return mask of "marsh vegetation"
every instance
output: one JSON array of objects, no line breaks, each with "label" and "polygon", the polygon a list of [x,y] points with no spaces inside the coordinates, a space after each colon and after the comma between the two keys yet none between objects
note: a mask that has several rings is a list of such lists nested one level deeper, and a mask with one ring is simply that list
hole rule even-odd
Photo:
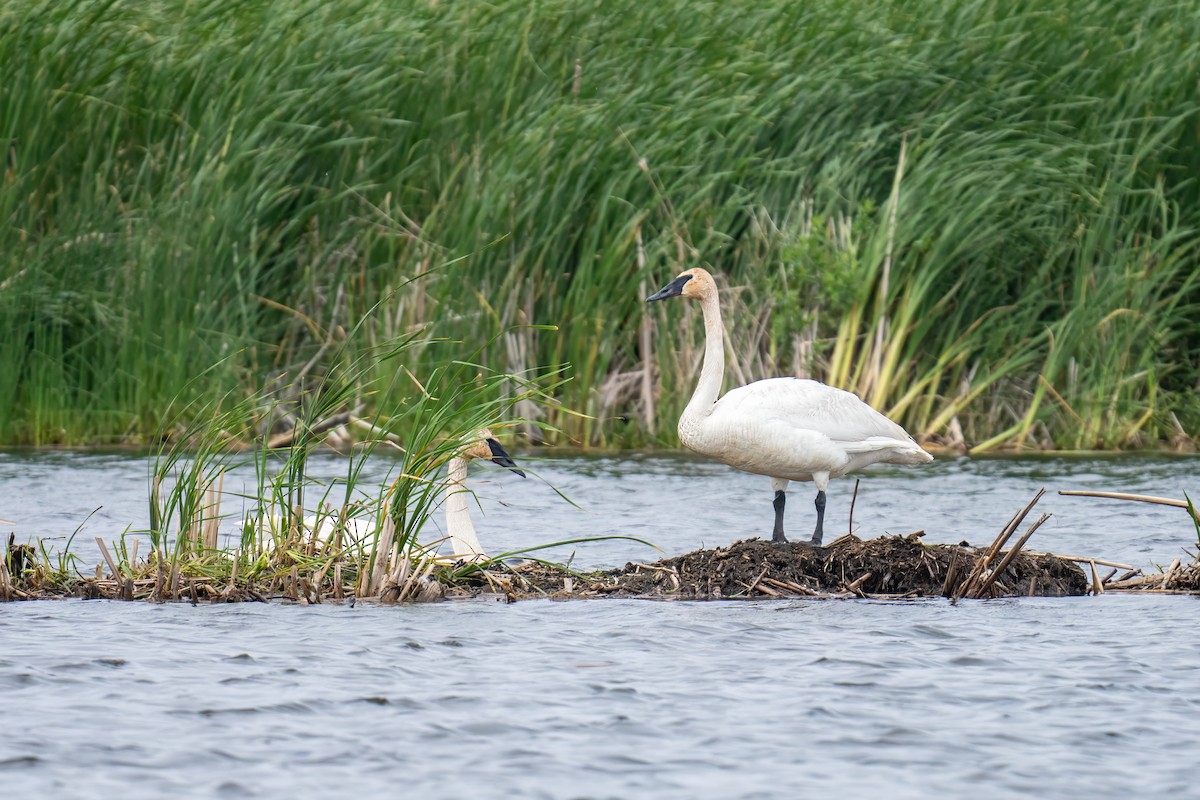
[{"label": "marsh vegetation", "polygon": [[0,150],[4,154],[0,217],[0,442],[39,445],[125,442],[152,446],[188,404],[227,397],[240,425],[280,433],[289,429],[247,398],[294,402],[333,370],[332,354],[367,365],[337,412],[392,415],[378,405],[398,366],[377,354],[414,335],[402,365],[421,384],[453,360],[528,379],[567,368],[550,404],[519,403],[527,436],[586,447],[669,444],[699,356],[699,329],[690,312],[644,308],[645,294],[686,266],[705,265],[723,277],[733,373],[740,382],[775,374],[807,374],[853,391],[924,439],[968,449],[1187,447],[1200,426],[1197,233],[1200,229],[1200,145],[1194,77],[1200,67],[1200,17],[1175,4],[1082,2],[759,3],[747,8],[709,0],[491,5],[417,2],[16,0],[0,9]]}]

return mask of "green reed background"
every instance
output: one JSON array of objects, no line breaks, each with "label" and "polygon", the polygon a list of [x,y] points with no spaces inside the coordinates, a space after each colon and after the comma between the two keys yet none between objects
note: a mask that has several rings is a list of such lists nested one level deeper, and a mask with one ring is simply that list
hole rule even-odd
[{"label": "green reed background", "polygon": [[[552,426],[551,439],[591,446],[673,444],[673,421],[690,394],[700,348],[694,308],[645,308],[642,298],[686,266],[703,265],[722,276],[733,382],[776,374],[809,374],[855,391],[917,432],[990,446],[1132,447],[1181,442],[1200,431],[1197,234],[1200,230],[1200,8],[1195,3],[1019,2],[719,2],[708,0],[472,3],[388,1],[14,0],[0,9],[0,152],[0,443],[147,441],[181,402],[302,385],[357,324],[363,353],[415,334],[431,344],[407,349],[404,366],[418,380],[438,364],[477,350],[484,368],[529,377],[569,362],[571,380],[555,391],[565,409],[528,404],[517,412]],[[361,399],[395,378],[390,361],[362,384]]]}]

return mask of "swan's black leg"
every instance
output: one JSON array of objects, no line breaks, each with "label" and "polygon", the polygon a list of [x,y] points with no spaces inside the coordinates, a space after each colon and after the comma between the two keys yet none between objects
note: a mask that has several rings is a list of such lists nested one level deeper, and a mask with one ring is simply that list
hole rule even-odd
[{"label": "swan's black leg", "polygon": [[821,545],[823,534],[823,518],[826,505],[826,494],[823,490],[818,492],[817,496],[814,503],[817,513],[817,519],[815,531],[811,540],[811,544],[817,546]]},{"label": "swan's black leg", "polygon": [[774,497],[773,506],[775,513],[775,519],[772,542],[783,543],[787,542],[783,529],[783,520],[786,496],[784,491],[777,490]]}]

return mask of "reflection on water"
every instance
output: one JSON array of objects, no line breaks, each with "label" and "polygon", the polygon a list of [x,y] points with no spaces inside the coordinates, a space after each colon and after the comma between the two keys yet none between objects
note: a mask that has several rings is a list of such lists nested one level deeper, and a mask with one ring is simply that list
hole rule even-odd
[{"label": "reflection on water", "polygon": [[[561,798],[692,797],[794,798],[833,795],[900,798],[959,797],[984,789],[988,797],[1123,797],[1148,787],[1167,796],[1193,795],[1200,671],[1194,643],[1197,597],[1105,597],[949,602],[807,601],[688,603],[625,601],[495,603],[460,601],[417,607],[244,605],[223,607],[70,601],[0,604],[0,677],[6,731],[0,739],[0,780],[5,796],[246,797],[379,795]],[[496,551],[577,536],[625,534],[649,538],[671,554],[769,531],[772,505],[768,481],[702,461],[664,456],[526,457],[520,460],[543,479],[521,481],[498,469],[477,469],[472,478],[483,508],[473,510],[484,545]],[[853,518],[859,534],[925,532],[932,541],[987,541],[1037,489],[1092,488],[1169,495],[1200,494],[1200,461],[1162,458],[1076,459],[938,461],[919,469],[878,469],[865,474]],[[0,517],[17,522],[17,533],[67,536],[98,506],[74,545],[87,562],[97,559],[91,537],[145,526],[147,461],[127,455],[0,454]],[[1047,495],[1041,506],[1056,515],[1032,540],[1038,548],[1122,559],[1141,566],[1172,559],[1194,540],[1179,509]],[[578,545],[575,564],[608,565],[657,555],[628,540]],[[826,531],[846,528],[853,480],[832,485]],[[787,523],[799,535],[811,526],[810,486],[794,486]],[[316,462],[326,476],[341,473],[340,459]],[[371,478],[383,481],[392,465],[381,460]],[[240,518],[239,500],[228,500],[225,513]],[[551,485],[583,507],[565,503]]]},{"label": "reflection on water", "polygon": [[[1142,567],[1171,562],[1195,537],[1184,512],[1176,508],[1085,498],[1059,497],[1058,489],[1097,489],[1169,496],[1200,495],[1200,458],[1126,456],[1081,458],[941,459],[925,467],[875,467],[864,471],[854,511],[854,532],[864,537],[924,530],[927,541],[986,543],[1042,487],[1050,492],[1037,507],[1054,515],[1032,538],[1030,548],[1119,560]],[[687,456],[630,454],[598,456],[521,454],[517,457],[532,475],[527,481],[492,466],[474,467],[469,482],[481,504],[471,509],[485,549],[503,552],[571,538],[622,535],[648,539],[670,555],[770,533],[773,515],[769,480]],[[39,534],[66,538],[84,524],[71,548],[90,566],[100,558],[93,539],[147,527],[148,460],[128,454],[0,453],[0,518],[15,521],[18,538]],[[541,554],[587,567],[618,566],[630,560],[653,560],[662,554],[630,541],[606,541],[561,548]],[[254,471],[244,469],[225,480],[226,544],[235,541],[234,526],[251,507],[244,496],[254,491]],[[851,477],[832,482],[826,514],[826,541],[847,530],[855,479]],[[807,537],[815,520],[811,484],[791,484],[786,525],[793,537]],[[313,459],[313,475],[329,480],[345,475],[345,458],[324,454]],[[395,462],[377,455],[363,472],[366,482],[383,483],[395,470]],[[439,514],[429,538],[443,536]],[[563,501],[556,489],[577,505]]]}]

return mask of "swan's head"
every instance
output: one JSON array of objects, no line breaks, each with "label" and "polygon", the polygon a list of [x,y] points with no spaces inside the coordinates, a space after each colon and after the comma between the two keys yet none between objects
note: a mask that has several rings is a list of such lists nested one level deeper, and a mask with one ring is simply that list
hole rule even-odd
[{"label": "swan's head", "polygon": [[701,268],[693,268],[684,271],[669,283],[657,292],[648,297],[646,301],[651,302],[678,296],[686,298],[700,300],[716,293],[716,285],[711,275],[705,270]]},{"label": "swan's head", "polygon": [[518,468],[515,462],[496,439],[489,429],[481,429],[465,439],[466,444],[458,455],[467,459],[477,458],[491,461],[499,466],[510,469],[522,478],[526,477],[524,472]]}]

